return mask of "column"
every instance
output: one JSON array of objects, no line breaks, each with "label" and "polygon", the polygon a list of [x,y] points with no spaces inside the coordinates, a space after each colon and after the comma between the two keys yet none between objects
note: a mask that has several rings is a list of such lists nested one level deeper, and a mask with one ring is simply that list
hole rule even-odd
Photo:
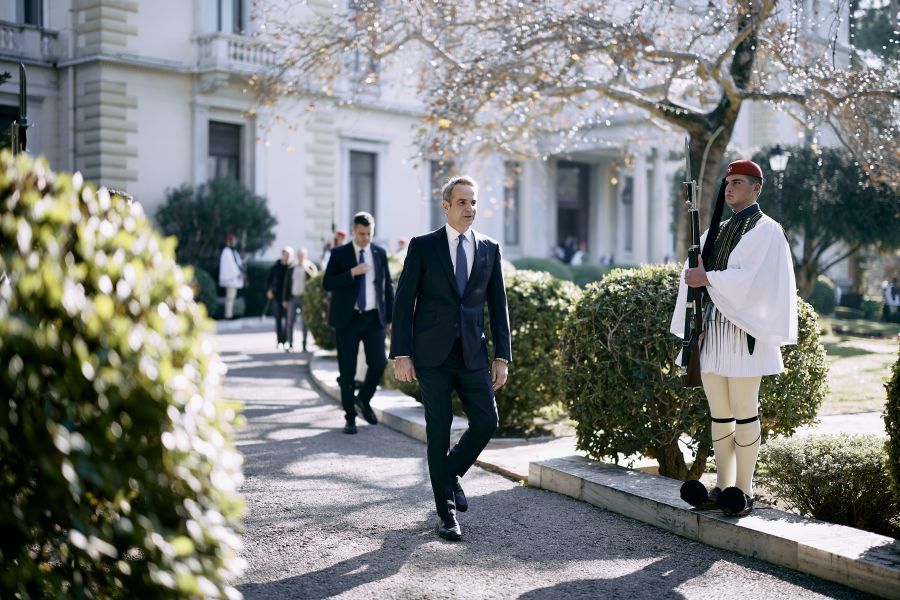
[{"label": "column", "polygon": [[650,220],[651,234],[650,245],[651,249],[649,259],[653,262],[663,262],[669,253],[669,249],[667,245],[672,217],[672,213],[669,201],[671,188],[667,183],[667,179],[664,171],[665,167],[660,149],[656,149],[653,156],[653,196],[650,200],[651,206],[651,213]]},{"label": "column", "polygon": [[205,184],[208,178],[207,169],[209,146],[209,107],[199,103],[195,100],[192,105],[193,133],[193,141],[192,153],[193,161],[193,182],[195,186]]},{"label": "column", "polygon": [[633,212],[632,225],[633,237],[632,262],[637,265],[648,263],[648,215],[647,162],[645,152],[639,148],[635,153],[633,171],[634,182],[633,197]]}]

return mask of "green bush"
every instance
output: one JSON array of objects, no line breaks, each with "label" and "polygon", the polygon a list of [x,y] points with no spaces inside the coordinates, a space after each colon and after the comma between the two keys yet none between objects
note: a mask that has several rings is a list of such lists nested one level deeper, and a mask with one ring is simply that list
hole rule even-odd
[{"label": "green bush", "polygon": [[197,265],[217,277],[221,252],[228,234],[234,234],[239,241],[239,250],[243,253],[251,254],[267,248],[275,239],[274,228],[277,224],[275,217],[270,213],[265,199],[255,195],[240,183],[231,179],[217,179],[195,188],[186,184],[178,188],[167,190],[165,203],[157,210],[155,217],[162,231],[167,235],[175,236],[180,242],[176,251],[179,263]]},{"label": "green bush", "polygon": [[862,300],[861,308],[864,318],[870,320],[881,320],[884,307],[884,300],[877,297],[867,297]]},{"label": "green bush", "polygon": [[518,269],[542,272],[546,272],[559,279],[573,281],[574,277],[570,266],[556,259],[550,258],[524,257],[512,261],[514,266]]},{"label": "green bush", "polygon": [[900,513],[900,506],[892,492],[886,468],[888,458],[884,451],[884,438],[880,436],[842,434],[829,436],[805,436],[772,440],[761,447],[759,459],[760,470],[759,477],[760,483],[771,494],[802,514],[826,521],[896,537],[900,533],[891,522]]},{"label": "green bush", "polygon": [[587,263],[578,265],[569,265],[573,280],[579,287],[584,288],[591,283],[600,281],[607,274],[612,270],[612,267],[596,264],[590,264]]},{"label": "green bush", "polygon": [[886,403],[884,415],[884,420],[888,438],[886,449],[888,457],[888,464],[893,483],[896,496],[900,500],[900,351],[898,351],[898,357],[893,366],[891,379],[885,384],[886,390]]},{"label": "green bush", "polygon": [[214,316],[217,310],[218,299],[217,286],[211,275],[206,271],[198,267],[193,267],[193,273],[192,286],[195,286],[195,301],[203,305],[206,309],[208,316]]},{"label": "green bush", "polygon": [[[681,342],[668,332],[676,300],[680,265],[648,265],[637,269],[615,269],[598,284],[590,284],[564,327],[561,346],[566,368],[564,390],[570,415],[576,422],[577,446],[597,459],[639,453],[658,460],[661,474],[684,479],[700,476],[711,448],[707,402],[701,390],[688,390],[683,387],[680,367],[675,363]],[[812,307],[800,300],[799,345],[782,348],[787,371],[777,378],[765,378],[760,398],[763,435],[792,432],[799,426],[812,421],[826,393],[824,351],[818,341],[818,328]],[[688,471],[678,440],[685,434],[691,438],[696,459]]]},{"label": "green bush", "polygon": [[[501,429],[518,431],[527,434],[533,432],[538,416],[549,416],[546,412],[562,408],[564,403],[564,373],[559,343],[561,331],[567,316],[571,313],[580,294],[579,288],[570,282],[560,280],[546,273],[522,270],[505,279],[512,339],[513,361],[510,365],[508,383],[495,393]],[[486,317],[485,330],[490,333],[490,322]]]},{"label": "green bush", "polygon": [[161,240],[135,205],[82,184],[80,175],[53,174],[43,160],[0,153],[0,269],[11,276],[6,300],[0,301],[0,498],[0,597],[41,598],[180,598],[237,594],[229,585],[242,571],[236,528],[243,508],[238,493],[241,459],[230,442],[236,410],[220,400],[221,363],[203,339],[212,326],[193,300],[188,276],[175,262],[174,239]]},{"label": "green bush", "polygon": [[268,273],[275,260],[267,262],[252,262],[247,265],[247,274],[248,282],[246,287],[239,290],[239,294],[244,297],[246,306],[244,316],[259,316],[263,315],[264,311],[267,316],[272,316],[273,313],[272,308],[266,296]]},{"label": "green bush", "polygon": [[819,275],[816,280],[811,294],[807,300],[816,310],[820,315],[830,315],[834,313],[836,304],[836,289],[834,284],[830,279],[823,275]]},{"label": "green bush", "polygon": [[307,281],[304,297],[304,318],[309,331],[318,347],[324,350],[336,350],[336,342],[334,330],[327,322],[325,313],[327,293],[323,287],[324,272],[321,272]]}]

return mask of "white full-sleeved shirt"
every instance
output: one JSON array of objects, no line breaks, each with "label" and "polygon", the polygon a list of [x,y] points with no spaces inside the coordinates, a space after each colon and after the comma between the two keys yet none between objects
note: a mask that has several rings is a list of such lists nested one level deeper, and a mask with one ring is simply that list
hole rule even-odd
[{"label": "white full-sleeved shirt", "polygon": [[[465,234],[464,250],[466,255],[467,267],[467,275],[471,276],[472,269],[474,264],[475,246],[475,238],[473,230],[470,227]],[[458,231],[448,224],[445,227],[448,238],[451,262],[453,267],[454,273],[456,272],[456,267],[457,247],[459,243],[459,236],[462,232]]]},{"label": "white full-sleeved shirt", "polygon": [[359,264],[359,253],[361,249],[364,250],[364,262],[369,265],[370,269],[365,275],[366,299],[366,310],[372,310],[377,308],[375,286],[374,282],[375,278],[375,266],[372,254],[372,248],[371,243],[364,248],[360,248],[355,242],[352,242],[354,250],[354,254]]},{"label": "white full-sleeved shirt", "polygon": [[[707,271],[708,291],[716,310],[715,321],[708,324],[700,358],[701,372],[713,373],[726,377],[748,377],[778,374],[784,370],[780,346],[797,343],[798,327],[796,286],[790,250],[780,224],[764,215],[753,229],[744,234],[729,256],[728,268],[718,271]],[[676,306],[670,325],[670,332],[683,338],[687,290],[682,274]],[[750,355],[745,336],[733,338],[729,323],[756,339],[754,353]],[[702,247],[708,231],[701,236]]]}]

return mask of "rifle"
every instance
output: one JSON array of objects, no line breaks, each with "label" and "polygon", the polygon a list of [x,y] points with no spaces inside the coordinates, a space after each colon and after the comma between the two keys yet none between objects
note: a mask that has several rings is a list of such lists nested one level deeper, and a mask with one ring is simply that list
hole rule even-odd
[{"label": "rifle", "polygon": [[[688,287],[685,323],[685,330],[682,346],[681,366],[685,368],[684,377],[684,386],[688,388],[702,387],[700,368],[700,342],[699,337],[702,331],[703,289]],[[685,139],[686,177],[683,183],[686,189],[686,201],[690,221],[691,233],[691,244],[688,251],[688,264],[690,268],[696,268],[699,262],[700,244],[699,216],[697,183],[692,177],[689,140]]]}]

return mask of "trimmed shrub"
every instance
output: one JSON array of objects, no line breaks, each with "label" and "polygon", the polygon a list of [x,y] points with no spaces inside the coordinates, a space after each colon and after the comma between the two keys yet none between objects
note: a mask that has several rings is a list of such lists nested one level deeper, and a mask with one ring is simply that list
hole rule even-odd
[{"label": "trimmed shrub", "polygon": [[584,288],[591,283],[600,281],[607,274],[612,270],[613,267],[596,264],[590,264],[587,263],[578,265],[569,265],[573,280],[579,287]]},{"label": "trimmed shrub", "polygon": [[224,368],[204,339],[212,325],[194,301],[188,275],[175,262],[174,239],[161,240],[139,208],[81,183],[81,175],[53,174],[42,159],[0,153],[0,272],[9,273],[8,299],[0,302],[0,493],[4,509],[0,514],[0,596],[30,598],[180,598],[237,594],[229,585],[243,570],[236,533],[242,508],[238,494],[241,458],[230,442],[236,411],[220,399],[220,377]]},{"label": "trimmed shrub", "polygon": [[195,264],[217,277],[221,252],[228,234],[235,234],[240,242],[240,252],[250,254],[266,249],[275,239],[274,228],[278,221],[269,211],[266,199],[255,195],[240,183],[231,179],[217,179],[195,188],[186,184],[178,188],[167,190],[165,203],[158,209],[155,216],[161,230],[167,235],[175,236],[180,242],[176,251],[179,262],[183,264]]},{"label": "trimmed shrub", "polygon": [[811,294],[807,300],[816,310],[820,315],[830,315],[834,313],[836,305],[836,289],[834,283],[827,277],[823,275],[819,275],[816,280]]},{"label": "trimmed shrub", "polygon": [[266,287],[269,270],[275,260],[267,262],[252,262],[247,265],[247,275],[248,281],[247,285],[239,291],[239,295],[245,299],[245,311],[244,316],[262,316],[265,310],[266,316],[272,316],[273,312],[266,296]]},{"label": "trimmed shrub", "polygon": [[900,512],[900,506],[892,492],[886,468],[889,459],[884,450],[883,436],[842,434],[823,436],[801,436],[793,438],[772,440],[761,447],[759,459],[760,469],[760,483],[771,494],[802,514],[826,521],[896,537],[900,532],[891,522]]},{"label": "trimmed shrub", "polygon": [[208,316],[214,316],[217,310],[218,298],[216,283],[208,272],[198,267],[193,267],[193,271],[192,286],[196,286],[194,298],[196,302],[203,305],[206,309]]},{"label": "trimmed shrub", "polygon": [[556,259],[550,258],[526,257],[511,261],[516,269],[542,272],[546,272],[559,279],[573,281],[573,274],[570,266]]},{"label": "trimmed shrub", "polygon": [[[563,371],[560,364],[559,336],[566,317],[572,310],[581,292],[573,283],[559,280],[545,272],[522,270],[507,276],[505,280],[511,329],[513,362],[510,366],[508,383],[496,395],[501,434],[531,434],[536,428],[538,419],[563,407]],[[399,382],[394,378],[391,364],[385,372],[385,386],[402,391],[420,401],[421,396],[418,384]],[[493,355],[489,316],[485,308],[485,328],[489,346],[489,357]]]},{"label": "trimmed shrub", "polygon": [[[564,390],[570,415],[576,422],[577,447],[598,459],[639,453],[658,460],[661,474],[681,479],[698,477],[703,471],[711,446],[708,406],[701,389],[689,390],[683,387],[680,367],[676,363],[681,341],[668,332],[677,294],[681,265],[649,265],[636,269],[615,269],[598,284],[590,284],[563,328],[562,349],[566,368]],[[824,350],[819,343],[815,311],[801,299],[800,308],[799,344],[781,349],[787,370],[777,378],[764,378],[760,399],[763,436],[779,433],[791,433],[800,425],[812,422],[826,392]],[[688,471],[678,439],[687,434],[696,457]]]},{"label": "trimmed shrub", "polygon": [[893,366],[891,379],[885,384],[886,390],[886,403],[884,415],[884,420],[888,438],[886,449],[888,457],[888,465],[896,496],[900,500],[900,351],[898,351],[898,357]]},{"label": "trimmed shrub", "polygon": [[[555,409],[562,409],[564,401],[564,372],[560,355],[559,339],[566,317],[571,313],[580,294],[580,290],[570,282],[560,280],[546,273],[521,270],[507,278],[506,283],[512,339],[512,351],[513,361],[510,365],[508,383],[495,394],[501,428],[528,434],[534,430],[536,419]],[[486,312],[485,329],[489,336],[490,324]]]},{"label": "trimmed shrub", "polygon": [[877,297],[865,297],[862,302],[861,307],[864,318],[870,320],[881,320],[884,309],[884,300]]},{"label": "trimmed shrub", "polygon": [[304,297],[304,318],[309,331],[318,347],[324,350],[336,350],[336,342],[334,330],[327,322],[326,313],[326,303],[327,293],[323,286],[324,273],[322,271],[307,281]]}]

